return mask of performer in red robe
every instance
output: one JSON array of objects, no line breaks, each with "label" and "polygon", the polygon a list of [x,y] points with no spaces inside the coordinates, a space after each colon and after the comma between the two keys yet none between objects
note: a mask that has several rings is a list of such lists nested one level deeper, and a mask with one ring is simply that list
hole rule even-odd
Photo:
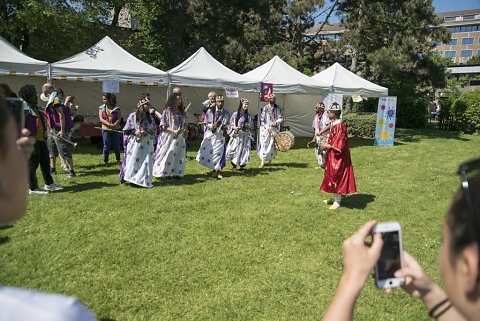
[{"label": "performer in red robe", "polygon": [[340,121],[341,108],[339,104],[333,103],[328,110],[328,115],[332,123],[330,134],[328,138],[328,143],[320,144],[320,148],[326,151],[327,157],[323,183],[319,189],[328,193],[333,193],[332,199],[323,201],[327,204],[332,204],[329,209],[334,210],[340,207],[341,195],[350,194],[356,192],[355,182],[351,160],[348,136],[345,125]]}]

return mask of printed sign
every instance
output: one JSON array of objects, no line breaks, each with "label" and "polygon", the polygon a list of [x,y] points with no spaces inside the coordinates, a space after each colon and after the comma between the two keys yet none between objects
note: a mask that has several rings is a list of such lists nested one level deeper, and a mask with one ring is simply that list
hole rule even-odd
[{"label": "printed sign", "polygon": [[114,80],[110,80],[108,81],[102,81],[102,91],[105,93],[119,93],[119,81]]},{"label": "printed sign", "polygon": [[374,146],[394,146],[395,121],[396,117],[396,113],[397,97],[393,96],[389,96],[387,97],[380,97],[378,105],[377,119]]},{"label": "printed sign", "polygon": [[225,88],[226,96],[228,98],[238,98],[239,96],[238,92],[238,88]]},{"label": "printed sign", "polygon": [[264,102],[268,102],[267,95],[271,93],[273,93],[273,84],[271,83],[261,83],[261,101]]}]

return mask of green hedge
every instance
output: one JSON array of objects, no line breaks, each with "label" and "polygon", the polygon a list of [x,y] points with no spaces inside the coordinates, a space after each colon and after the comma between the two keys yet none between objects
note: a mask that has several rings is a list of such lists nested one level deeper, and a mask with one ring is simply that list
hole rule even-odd
[{"label": "green hedge", "polygon": [[346,125],[349,135],[354,136],[369,137],[373,138],[375,134],[376,127],[377,113],[357,112],[359,113],[349,112],[343,114],[342,122]]},{"label": "green hedge", "polygon": [[467,92],[463,93],[460,97],[453,101],[450,111],[451,114],[454,118],[455,127],[460,130],[468,134],[476,133],[480,133],[480,90],[474,90],[476,91]]}]

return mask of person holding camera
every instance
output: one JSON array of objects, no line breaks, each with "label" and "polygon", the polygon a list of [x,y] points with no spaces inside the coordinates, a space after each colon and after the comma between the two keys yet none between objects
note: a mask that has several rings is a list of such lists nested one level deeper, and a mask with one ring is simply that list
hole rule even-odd
[{"label": "person holding camera", "polygon": [[[420,264],[407,252],[403,251],[404,267],[394,273],[395,278],[404,278],[403,289],[412,296],[420,299],[429,310],[428,315],[438,320],[478,320],[480,316],[480,188],[480,158],[462,165],[459,171],[462,177],[462,186],[455,194],[448,209],[442,231],[442,247],[440,253],[439,264],[441,275],[445,290],[435,283],[423,270]],[[366,238],[372,234],[372,229],[376,226],[376,221],[370,221],[344,242],[342,247],[344,271],[335,295],[322,320],[352,320],[356,300],[380,257],[383,245],[381,234],[373,235],[371,244],[366,242]],[[468,171],[474,172],[476,168],[477,174],[472,173],[469,175]],[[386,291],[391,292],[392,288]]]},{"label": "person holding camera", "polygon": [[[37,143],[28,129],[21,129],[22,137],[18,138],[18,128],[4,98],[0,96],[0,208],[0,226],[11,223],[23,217],[26,210],[26,191],[25,186],[27,182],[27,163],[38,149]],[[45,321],[54,320],[77,321],[96,321],[95,317],[92,312],[74,298],[61,295],[0,285],[0,320],[30,320]],[[20,89],[20,96],[32,98],[26,92],[33,93],[30,87]],[[35,105],[30,99],[30,108]]]},{"label": "person holding camera", "polygon": [[[50,173],[49,154],[46,142],[46,135],[47,125],[43,110],[40,106],[37,106],[38,102],[37,93],[33,85],[25,85],[19,89],[19,96],[24,100],[25,126],[29,131],[31,136],[36,139],[33,152],[29,160],[29,184],[30,194],[48,194],[48,191],[62,190],[64,187],[53,183],[53,179]],[[39,165],[45,182],[44,189],[39,188],[36,175],[36,171]]]}]

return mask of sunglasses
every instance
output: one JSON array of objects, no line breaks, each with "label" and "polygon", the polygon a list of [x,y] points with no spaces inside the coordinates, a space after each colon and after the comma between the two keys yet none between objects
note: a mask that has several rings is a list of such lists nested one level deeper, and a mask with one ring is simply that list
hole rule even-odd
[{"label": "sunglasses", "polygon": [[469,180],[480,173],[480,158],[478,159],[472,160],[464,163],[459,166],[458,173],[460,175],[466,203],[466,206],[471,218],[474,229],[477,231],[477,242],[480,246],[480,236],[478,222],[473,203],[470,191]]}]

